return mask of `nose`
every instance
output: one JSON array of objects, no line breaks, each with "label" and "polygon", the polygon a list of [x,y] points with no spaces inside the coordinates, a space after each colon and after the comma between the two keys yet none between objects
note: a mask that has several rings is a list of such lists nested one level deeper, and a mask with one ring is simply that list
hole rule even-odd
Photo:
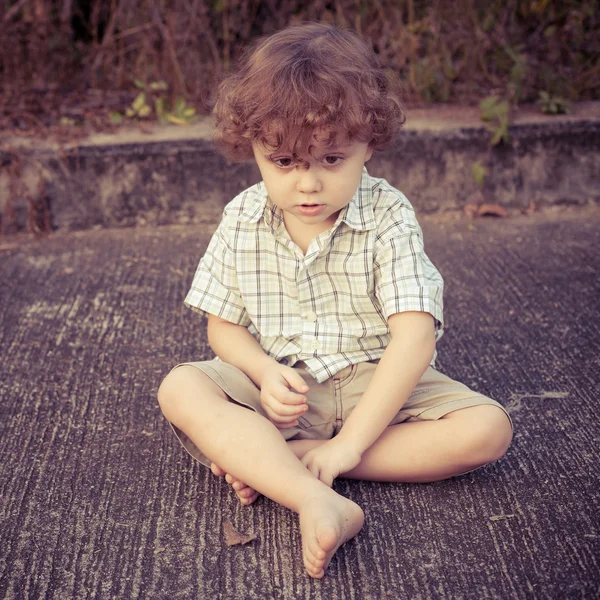
[{"label": "nose", "polygon": [[297,171],[298,173],[297,190],[302,193],[307,194],[317,193],[321,191],[322,185],[319,177],[314,169],[308,168]]}]

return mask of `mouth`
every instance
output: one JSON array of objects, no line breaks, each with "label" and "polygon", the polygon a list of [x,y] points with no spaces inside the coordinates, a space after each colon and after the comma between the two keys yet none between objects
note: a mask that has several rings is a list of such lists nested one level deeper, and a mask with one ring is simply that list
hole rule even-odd
[{"label": "mouth", "polygon": [[317,215],[324,210],[325,206],[324,204],[300,204],[302,205],[297,205],[297,209],[301,214],[309,216],[313,216]]}]

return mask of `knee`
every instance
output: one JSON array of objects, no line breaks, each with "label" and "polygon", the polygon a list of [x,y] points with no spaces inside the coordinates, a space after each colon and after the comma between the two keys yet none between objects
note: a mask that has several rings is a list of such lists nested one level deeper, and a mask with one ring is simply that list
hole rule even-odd
[{"label": "knee", "polygon": [[159,387],[157,396],[159,405],[164,415],[169,421],[174,422],[178,420],[177,416],[181,412],[184,389],[189,386],[192,375],[191,371],[191,367],[182,366],[171,371],[165,378]]},{"label": "knee", "polygon": [[512,440],[512,428],[506,414],[498,407],[491,405],[480,405],[462,409],[448,415],[451,420],[457,420],[458,429],[454,431],[460,442],[457,447],[459,454],[458,458],[465,468],[471,470],[499,460],[507,451]]},{"label": "knee", "polygon": [[470,425],[470,446],[477,463],[483,465],[497,461],[505,455],[511,443],[513,434],[510,422],[504,411],[495,406],[488,405],[474,407],[478,409],[476,417]]}]

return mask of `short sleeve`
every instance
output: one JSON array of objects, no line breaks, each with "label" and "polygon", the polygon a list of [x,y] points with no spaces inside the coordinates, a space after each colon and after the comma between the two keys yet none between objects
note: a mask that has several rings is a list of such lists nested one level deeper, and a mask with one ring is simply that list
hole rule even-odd
[{"label": "short sleeve", "polygon": [[386,320],[393,314],[408,311],[428,312],[434,317],[436,332],[440,332],[443,326],[443,280],[440,274],[424,252],[422,233],[411,207],[399,203],[388,209],[378,228],[374,249],[374,270],[376,295],[382,307]]},{"label": "short sleeve", "polygon": [[200,261],[194,276],[191,287],[183,303],[193,310],[202,314],[212,314],[230,322],[247,327],[251,324],[237,284],[236,263],[230,240],[230,226],[228,221],[225,217],[211,239],[205,254]]}]

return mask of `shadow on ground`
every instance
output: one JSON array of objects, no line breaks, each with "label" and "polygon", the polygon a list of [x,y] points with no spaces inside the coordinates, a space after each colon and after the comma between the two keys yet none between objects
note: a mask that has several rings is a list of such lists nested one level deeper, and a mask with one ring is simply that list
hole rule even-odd
[{"label": "shadow on ground", "polygon": [[[503,461],[459,478],[435,484],[407,485],[338,481],[335,488],[366,508],[366,528],[337,554],[322,582],[306,577],[300,559],[300,540],[295,516],[263,498],[252,508],[240,506],[227,485],[196,464],[180,447],[159,412],[155,399],[159,381],[176,362],[210,357],[202,320],[181,305],[198,259],[208,242],[209,228],[174,227],[61,234],[46,239],[0,238],[1,428],[1,491],[0,598],[300,599],[591,598],[599,593],[598,401],[600,364],[600,210],[594,208],[474,223],[438,217],[424,219],[427,251],[446,279],[447,331],[439,346],[439,368],[508,406],[516,426],[515,441]],[[226,547],[222,533],[225,521],[258,538],[245,546]]]}]

